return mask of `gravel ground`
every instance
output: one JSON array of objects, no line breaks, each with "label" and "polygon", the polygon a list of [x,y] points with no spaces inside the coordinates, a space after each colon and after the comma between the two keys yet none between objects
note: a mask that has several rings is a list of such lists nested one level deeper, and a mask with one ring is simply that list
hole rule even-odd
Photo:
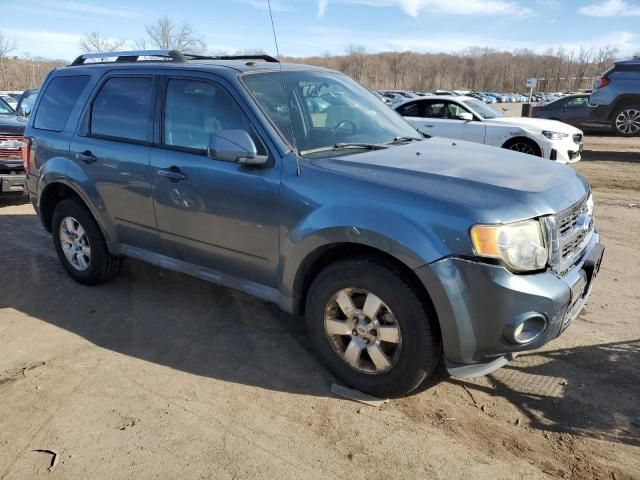
[{"label": "gravel ground", "polygon": [[[640,141],[606,137],[587,137],[585,160],[575,165],[593,184],[597,206],[597,223],[607,247],[603,268],[588,306],[565,334],[540,350],[525,354],[489,376],[472,380],[448,379],[376,408],[333,397],[329,390],[333,379],[311,352],[301,322],[280,312],[277,308],[237,292],[130,260],[115,282],[96,288],[79,286],[67,277],[55,256],[49,237],[28,205],[0,203],[0,427],[0,479],[83,478],[367,478],[464,478],[487,479],[527,478],[616,479],[640,478],[640,216]],[[48,473],[52,455],[39,449],[57,452],[56,466]]]}]

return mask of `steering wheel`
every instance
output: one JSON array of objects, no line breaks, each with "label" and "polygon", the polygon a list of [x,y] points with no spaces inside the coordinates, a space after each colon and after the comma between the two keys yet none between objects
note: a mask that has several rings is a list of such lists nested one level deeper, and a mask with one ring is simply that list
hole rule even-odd
[{"label": "steering wheel", "polygon": [[351,133],[356,133],[357,131],[357,126],[353,121],[349,120],[343,120],[335,126],[332,130],[332,138],[336,139],[335,138],[339,132],[344,127],[348,125],[351,127]]}]

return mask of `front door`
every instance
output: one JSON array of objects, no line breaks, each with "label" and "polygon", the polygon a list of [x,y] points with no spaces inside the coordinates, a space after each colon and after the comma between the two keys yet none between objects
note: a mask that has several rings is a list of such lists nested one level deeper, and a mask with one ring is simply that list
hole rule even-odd
[{"label": "front door", "polygon": [[160,143],[151,150],[151,173],[157,222],[166,255],[178,260],[219,272],[230,274],[267,285],[274,286],[279,256],[278,229],[279,225],[278,208],[280,177],[279,159],[272,155],[267,166],[249,166],[208,158],[207,153],[209,136],[219,130],[245,130],[252,136],[261,154],[269,154],[249,115],[222,84],[201,76],[167,77],[160,122]]},{"label": "front door", "polygon": [[416,102],[419,106],[419,111],[418,116],[409,118],[410,122],[415,125],[418,130],[428,135],[457,139],[463,139],[463,130],[462,128],[463,122],[455,118],[450,118],[448,108],[449,102],[445,100],[423,100]]}]

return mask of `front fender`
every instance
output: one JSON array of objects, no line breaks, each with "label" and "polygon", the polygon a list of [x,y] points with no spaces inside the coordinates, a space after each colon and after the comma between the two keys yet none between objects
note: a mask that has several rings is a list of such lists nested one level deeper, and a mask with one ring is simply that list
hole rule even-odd
[{"label": "front fender", "polygon": [[432,234],[392,210],[370,207],[363,205],[333,205],[316,210],[287,231],[284,231],[281,240],[281,257],[283,261],[280,284],[281,292],[292,299],[297,273],[307,258],[319,249],[336,244],[356,244],[374,248],[391,255],[407,266],[413,269],[447,255],[445,245]]}]

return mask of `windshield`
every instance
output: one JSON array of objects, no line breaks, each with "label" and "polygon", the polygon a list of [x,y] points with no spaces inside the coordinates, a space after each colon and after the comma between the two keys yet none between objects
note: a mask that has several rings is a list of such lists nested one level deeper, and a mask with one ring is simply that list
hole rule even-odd
[{"label": "windshield", "polygon": [[504,115],[503,113],[479,100],[471,98],[473,99],[464,99],[462,102],[471,108],[480,116],[485,119],[490,119],[494,118],[503,117]]},{"label": "windshield", "polygon": [[[298,71],[245,74],[242,79],[261,107],[287,140],[302,156],[313,155],[342,155],[348,153],[359,153],[358,149],[391,143],[400,139],[421,141],[422,137],[414,128],[362,86],[344,75],[321,72]],[[283,92],[283,84],[286,89],[286,101]]]},{"label": "windshield", "polygon": [[2,99],[0,97],[0,114],[5,115],[15,115],[15,111]]}]

